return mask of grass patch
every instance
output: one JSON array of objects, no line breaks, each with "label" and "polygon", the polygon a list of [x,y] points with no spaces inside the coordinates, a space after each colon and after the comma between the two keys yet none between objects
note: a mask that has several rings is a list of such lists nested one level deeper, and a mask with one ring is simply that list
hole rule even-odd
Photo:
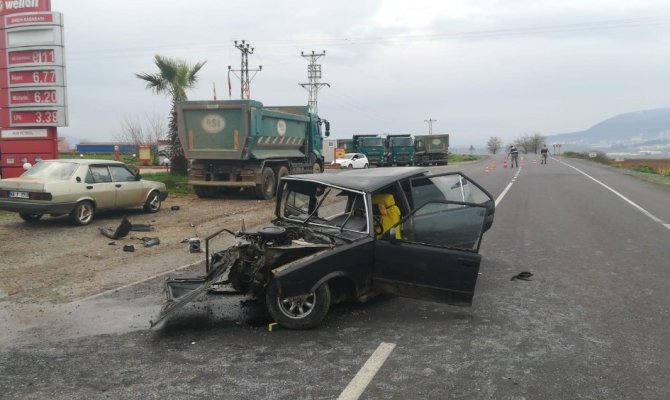
[{"label": "grass patch", "polygon": [[448,162],[451,163],[455,163],[469,161],[475,161],[479,159],[480,159],[480,157],[475,155],[467,154],[455,154],[449,153],[448,156]]},{"label": "grass patch", "polygon": [[163,172],[156,172],[154,173],[147,173],[142,175],[142,179],[160,182],[164,183],[170,195],[176,194],[189,195],[194,193],[192,187],[187,183],[188,179],[186,175]]}]

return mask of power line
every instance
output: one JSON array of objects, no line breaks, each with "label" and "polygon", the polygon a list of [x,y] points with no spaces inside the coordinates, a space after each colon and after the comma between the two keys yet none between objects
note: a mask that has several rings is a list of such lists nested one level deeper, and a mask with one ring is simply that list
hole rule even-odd
[{"label": "power line", "polygon": [[316,64],[316,61],[320,58],[326,55],[325,49],[322,53],[316,53],[313,50],[311,54],[306,55],[301,51],[301,57],[311,60],[308,66],[308,77],[309,83],[298,84],[307,90],[309,94],[308,101],[308,106],[313,113],[318,114],[318,107],[317,98],[319,90],[325,86],[331,87],[329,83],[322,83],[320,82],[322,75],[321,68],[321,64]]},{"label": "power line", "polygon": [[[245,43],[243,39],[239,45],[237,39],[234,42],[235,47],[241,51],[241,65],[240,70],[233,70],[229,64],[228,69],[229,71],[234,73],[239,72],[241,99],[250,99],[250,82],[256,74],[262,70],[262,65],[257,69],[249,70],[248,59],[248,55],[254,53],[254,47],[251,47],[249,43]],[[250,71],[255,73],[250,78],[249,73]]]},{"label": "power line", "polygon": [[427,122],[429,126],[429,130],[428,134],[431,135],[432,135],[432,130],[433,132],[432,125],[433,127],[433,122],[437,122],[437,120],[435,119],[429,118],[428,120],[424,120],[424,122]]}]

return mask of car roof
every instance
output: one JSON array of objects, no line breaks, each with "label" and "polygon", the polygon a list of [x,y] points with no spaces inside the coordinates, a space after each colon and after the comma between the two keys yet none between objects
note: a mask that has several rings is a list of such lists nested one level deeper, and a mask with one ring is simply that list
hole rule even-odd
[{"label": "car roof", "polygon": [[314,181],[328,185],[337,186],[354,190],[366,192],[372,192],[385,187],[399,180],[418,175],[428,173],[428,169],[420,167],[387,167],[383,168],[373,168],[345,171],[334,173],[303,174],[299,175],[291,175],[284,178],[285,179],[297,181]]},{"label": "car roof", "polygon": [[87,165],[94,164],[109,164],[126,165],[122,162],[113,160],[91,159],[50,159],[48,160],[43,160],[40,162],[68,162]]}]

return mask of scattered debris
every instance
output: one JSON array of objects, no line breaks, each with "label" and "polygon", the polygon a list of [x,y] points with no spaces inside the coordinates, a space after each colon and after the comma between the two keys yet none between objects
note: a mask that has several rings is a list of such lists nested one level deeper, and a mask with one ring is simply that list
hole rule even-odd
[{"label": "scattered debris", "polygon": [[123,251],[126,252],[134,252],[135,250],[135,249],[134,245],[124,245],[123,247]]},{"label": "scattered debris", "polygon": [[193,253],[197,253],[201,252],[201,248],[200,239],[196,237],[197,238],[192,238],[188,239],[189,252]]},{"label": "scattered debris", "polygon": [[533,275],[532,273],[527,271],[523,271],[513,276],[510,280],[513,281],[518,280],[531,281],[530,277],[534,276]]},{"label": "scattered debris", "polygon": [[110,228],[104,227],[99,228],[100,232],[105,236],[112,239],[116,240],[121,238],[127,236],[131,229],[132,225],[124,215],[124,217],[119,226],[113,232]]},{"label": "scattered debris", "polygon": [[268,325],[268,331],[271,332],[275,331],[281,328],[281,327],[278,323],[274,322],[269,324]]},{"label": "scattered debris", "polygon": [[160,239],[157,237],[143,237],[142,240],[144,244],[145,247],[151,247],[160,244]]},{"label": "scattered debris", "polygon": [[133,231],[145,231],[143,232],[153,231],[154,229],[154,227],[152,225],[148,224],[132,224],[130,230]]},{"label": "scattered debris", "polygon": [[112,241],[107,244],[111,246],[112,245],[116,245],[116,242],[114,241]]},{"label": "scattered debris", "polygon": [[176,205],[171,206],[171,211],[176,211],[180,210],[180,206]]}]

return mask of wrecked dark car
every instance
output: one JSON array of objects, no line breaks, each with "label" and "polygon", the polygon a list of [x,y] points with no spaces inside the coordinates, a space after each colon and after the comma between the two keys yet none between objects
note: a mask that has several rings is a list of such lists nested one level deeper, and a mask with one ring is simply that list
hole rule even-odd
[{"label": "wrecked dark car", "polygon": [[[492,195],[461,172],[433,175],[426,169],[417,167],[368,169],[338,173],[310,174],[284,177],[278,190],[274,222],[256,232],[233,232],[225,229],[209,237],[206,242],[206,275],[194,278],[169,278],[165,283],[167,300],[153,326],[177,309],[208,290],[245,295],[264,301],[272,318],[286,329],[306,329],[318,326],[325,317],[331,304],[346,300],[363,301],[382,293],[459,305],[471,305],[481,257],[478,253],[483,233],[492,226],[495,207]],[[210,240],[224,231],[239,238],[236,244],[222,251],[211,251]]]}]

